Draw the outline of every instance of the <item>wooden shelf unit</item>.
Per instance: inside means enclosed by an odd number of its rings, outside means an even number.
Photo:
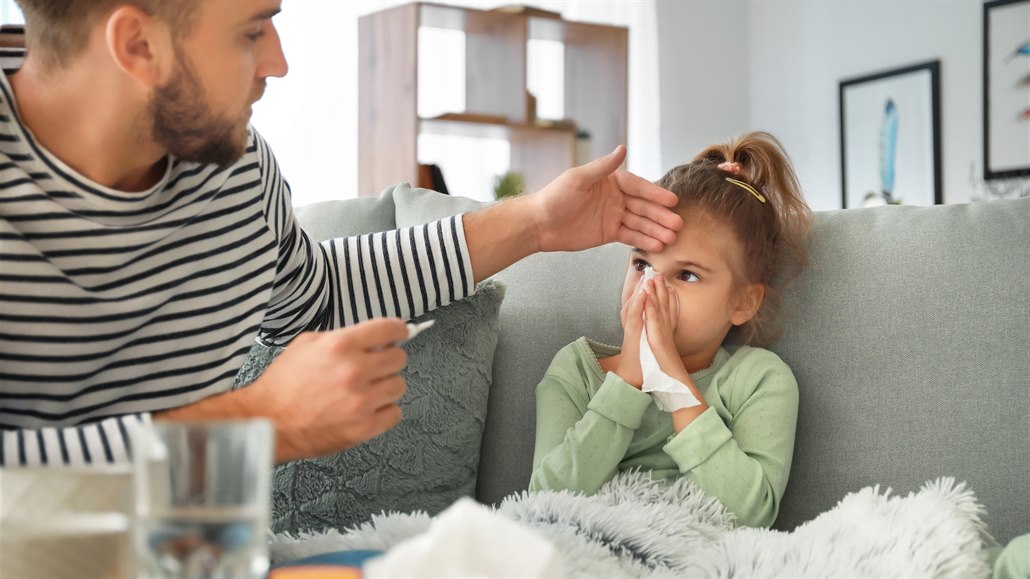
[[[455,135],[506,140],[510,147],[509,169],[523,174],[527,191],[535,191],[576,163],[577,132],[589,133],[589,157],[604,155],[626,141],[628,96],[628,32],[627,28],[581,23],[524,12],[487,11],[429,3],[411,3],[367,15],[359,19],[359,190],[362,195],[376,195],[384,188],[403,180],[419,186],[419,134]],[[429,119],[418,115],[419,79],[419,28],[435,28],[462,31],[465,44],[465,109]],[[564,54],[564,117],[570,124],[541,123],[531,117],[527,85],[527,47],[531,38],[561,42]]]

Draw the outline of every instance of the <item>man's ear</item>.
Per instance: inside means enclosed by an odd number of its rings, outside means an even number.
[[[739,293],[736,303],[731,311],[730,320],[734,326],[739,326],[747,322],[754,317],[763,302],[765,291],[765,286],[761,284],[751,284],[744,287]]]
[[[109,14],[104,24],[104,36],[107,48],[115,65],[127,75],[143,86],[152,87],[161,84],[170,73],[174,58],[171,35],[167,25],[132,5],[122,5]]]

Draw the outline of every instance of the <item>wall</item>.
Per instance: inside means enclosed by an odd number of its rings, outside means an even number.
[[[660,74],[662,159],[666,170],[686,162],[707,145],[718,142],[750,129],[750,77],[749,4],[744,2],[706,1],[684,2],[665,0],[657,3]]]
[[[968,202],[973,195],[970,170],[975,162],[975,175],[982,175],[982,83],[981,79],[982,5],[979,1],[868,1],[796,2],[777,0],[757,0],[750,2],[660,2],[658,15],[663,31],[680,29],[693,34],[665,35],[661,42],[664,159],[680,158],[684,151],[697,150],[704,140],[743,130],[769,130],[780,137],[794,160],[807,197],[815,210],[841,207],[838,84],[840,80],[934,59],[941,60],[942,174],[945,203]],[[685,59],[696,60],[705,50],[723,65],[702,62],[689,64],[690,78],[682,76]],[[749,41],[745,55],[727,48],[727,43],[745,33]],[[727,88],[749,95],[746,112],[725,111],[725,107],[743,107]],[[746,84],[725,72],[736,68],[749,71]],[[684,102],[679,119],[668,114],[672,102]],[[743,11],[747,13],[748,25],[732,27]],[[679,73],[681,78],[670,85],[670,78]]]

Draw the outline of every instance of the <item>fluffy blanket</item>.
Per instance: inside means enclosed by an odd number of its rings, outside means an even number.
[[[592,497],[557,491],[515,495],[505,500],[496,512],[536,529],[559,548],[568,577],[922,577],[959,578],[988,577],[991,573],[983,547],[989,539],[982,518],[985,512],[970,489],[948,477],[929,482],[917,492],[898,497],[876,485],[848,495],[832,509],[791,532],[739,527],[721,504],[684,479],[669,487],[652,481],[645,473],[628,473],[614,479]],[[272,561],[281,562],[330,551],[356,549],[386,549],[427,529],[431,519],[423,513],[393,514],[374,516],[371,521],[347,531],[296,536],[281,534],[271,537]]]

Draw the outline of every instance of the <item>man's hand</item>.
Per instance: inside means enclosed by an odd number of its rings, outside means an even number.
[[[677,233],[683,226],[683,219],[671,209],[677,202],[676,195],[640,177],[618,169],[627,154],[622,145],[612,153],[585,165],[567,170],[540,191],[495,204],[483,210],[467,214],[462,218],[476,282],[481,281],[521,259],[539,251],[576,251],[614,242],[620,242],[651,252],[660,251],[665,245],[675,241]]]
[[[676,240],[677,233],[683,226],[683,219],[670,209],[678,203],[676,195],[636,175],[619,169],[626,156],[626,147],[620,146],[611,154],[565,172],[537,193],[527,196],[525,200],[533,203],[533,220],[536,225],[540,251],[575,251],[614,242],[619,242],[651,252],[657,252]]]
[[[299,335],[253,384],[243,389],[207,399],[192,405],[158,414],[155,418],[173,420],[263,417],[270,419],[276,427],[276,462],[283,462],[338,452],[372,438],[390,429],[401,421],[401,411],[397,404],[407,388],[399,373],[406,363],[406,354],[396,345],[407,338],[407,327],[401,319],[383,318],[328,332]]]

